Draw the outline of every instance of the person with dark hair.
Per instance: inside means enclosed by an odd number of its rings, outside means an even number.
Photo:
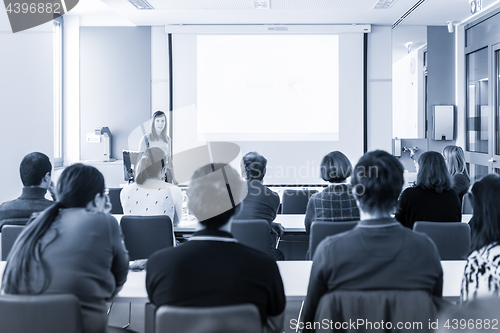
[[[465,155],[462,148],[458,146],[452,145],[447,145],[443,150],[443,155],[446,162],[447,168],[449,172],[452,177],[452,188],[459,197],[461,203],[465,193],[469,190],[470,184],[470,180],[466,165]]]
[[[155,147],[162,149],[166,157],[165,172],[165,181],[177,185],[178,183],[175,178],[172,159],[171,146],[171,140],[167,133],[167,118],[164,112],[160,110],[154,112],[149,133],[145,134],[142,138],[140,144],[140,151],[145,152],[148,148]]]
[[[433,151],[424,152],[419,158],[418,163],[419,168],[415,187],[406,188],[401,194],[395,218],[405,226],[411,229],[416,221],[442,222],[461,222],[461,206],[460,201],[457,195],[451,188],[452,181],[444,159],[442,155]]]
[[[326,155],[322,160],[320,170],[321,178],[331,184],[322,191],[311,196],[308,202],[305,217],[305,223],[306,233],[309,235],[312,221],[354,221],[359,220],[360,216],[358,208],[350,185],[345,183],[346,179],[351,176],[352,169],[352,165],[347,157],[341,151],[333,151]]]
[[[285,298],[282,280],[276,263],[269,255],[241,244],[229,233],[233,217],[239,211],[247,191],[246,184],[232,167],[226,164],[209,164],[200,168],[193,174],[188,191],[189,200],[188,207],[204,228],[196,233],[186,242],[180,245],[155,252],[148,260],[147,266],[146,285],[149,298],[155,306],[167,305],[191,307],[204,307],[232,305],[246,303],[255,304],[259,310],[262,322],[266,323],[268,318],[281,315],[285,308]]]
[[[125,215],[165,215],[169,216],[174,226],[178,224],[182,217],[182,194],[180,189],[176,186],[164,181],[165,174],[166,156],[161,148],[153,147],[147,149],[140,157],[134,172],[135,176],[135,183],[132,183],[123,188],[120,194],[120,198]]]
[[[322,296],[335,290],[354,291],[385,290],[425,290],[431,295],[442,297],[443,275],[439,254],[436,246],[425,234],[414,232],[404,227],[391,216],[404,182],[402,165],[395,157],[383,151],[378,150],[365,154],[356,165],[351,180],[354,195],[360,210],[361,220],[354,229],[343,233],[328,237],[320,243],[314,255],[307,295],[304,307],[304,322],[313,322],[318,305]]]
[[[262,184],[266,171],[267,159],[256,152],[249,152],[242,158],[242,171],[247,181],[248,193],[243,202],[243,206],[238,215],[235,216],[235,219],[242,220],[253,220],[260,219],[268,221],[270,225],[272,235],[270,243],[271,244],[272,254],[275,259],[284,259],[283,253],[276,249],[276,245],[277,239],[283,235],[284,230],[281,224],[273,222],[276,217],[280,202],[279,195]]]
[[[25,228],[14,245],[7,259],[2,282],[2,291],[7,294],[25,294],[29,295],[48,294],[75,294],[80,300],[84,333],[104,333],[107,325],[106,302],[118,292],[126,281],[129,266],[128,255],[123,243],[120,228],[116,220],[108,213],[111,207],[108,196],[105,192],[104,179],[101,173],[94,167],[81,164],[75,164],[64,169],[57,185],[58,201],[43,212]]]
[[[31,217],[33,213],[37,213],[44,210],[55,202],[45,199],[46,192],[49,191],[55,200],[55,194],[52,185],[51,177],[52,165],[49,159],[45,154],[38,152],[34,152],[25,156],[21,162],[20,167],[20,176],[24,186],[21,196],[14,200],[6,202],[0,205],[0,229],[3,224],[3,220],[8,219],[26,219],[26,221]]]
[[[473,185],[471,192],[471,201],[473,208],[473,216],[469,223],[471,230],[471,238],[472,242],[471,247],[472,252],[468,257],[461,288],[461,297],[463,301],[470,301],[476,298],[482,298],[490,296],[499,296],[500,288],[500,176],[493,174],[489,174]]]

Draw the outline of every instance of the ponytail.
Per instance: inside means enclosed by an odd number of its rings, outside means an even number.
[[[7,263],[3,274],[2,289],[4,293],[13,294],[39,294],[44,292],[50,284],[51,277],[50,272],[46,264],[41,257],[41,249],[39,241],[49,229],[59,212],[59,209],[66,206],[60,202],[56,202],[55,204],[45,210],[32,222],[26,226],[14,244],[7,259]],[[34,290],[29,278],[33,269],[37,270],[41,268],[42,272],[42,286],[40,290]]]

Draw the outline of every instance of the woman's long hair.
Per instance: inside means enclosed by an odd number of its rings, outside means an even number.
[[[492,244],[496,244],[500,242],[500,176],[493,174],[489,174],[473,185],[471,200],[473,208],[473,216],[470,222],[471,229],[472,251],[481,249],[483,247]]]
[[[148,135],[148,139],[151,141],[156,141],[161,140],[167,143],[169,143],[169,139],[170,140],[167,136],[167,118],[164,112],[159,110],[153,114],[153,117],[151,125],[151,130],[149,134]],[[165,119],[165,126],[161,132],[162,133],[157,133],[155,127],[155,119],[160,117],[164,117]]]
[[[441,193],[445,190],[451,188],[451,177],[446,167],[445,161],[442,155],[433,151],[429,151],[422,154],[419,158],[418,162],[419,166],[419,170],[417,175],[416,186],[419,186],[425,189],[435,190],[437,193]]]
[[[91,166],[80,164],[75,164],[66,168],[62,173],[57,185],[58,201],[53,205],[45,210],[32,222],[27,225],[15,243],[7,259],[6,267],[3,274],[2,289],[5,293],[12,294],[38,294],[42,293],[49,287],[51,280],[51,275],[46,262],[42,259],[41,246],[40,241],[49,229],[56,218],[61,208],[67,208],[86,207],[88,203],[93,201],[97,193],[104,194],[104,179],[101,173],[95,168]],[[34,290],[30,280],[30,276],[34,270],[41,270],[43,279],[40,290]]]
[[[449,172],[452,176],[462,173],[468,176],[468,172],[466,166],[466,162],[464,152],[462,148],[454,145],[447,145],[443,150],[443,155],[446,161],[447,167]]]

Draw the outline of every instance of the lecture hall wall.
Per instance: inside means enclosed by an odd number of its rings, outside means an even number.
[[[132,118],[134,122],[149,118],[150,109],[168,109],[168,68],[166,43],[167,37],[163,32],[163,27],[122,28],[94,28],[91,34],[106,30],[106,38],[113,42],[108,49],[109,54],[103,54],[101,49],[92,52],[101,52],[100,57],[113,58],[130,50],[131,54],[139,53],[142,60],[150,56],[150,71],[136,80],[131,81],[138,69],[134,67],[120,66],[101,66],[97,76],[83,75],[81,56],[86,57],[89,49],[89,31],[79,27],[78,17],[65,17],[65,64],[64,71],[65,89],[64,152],[66,165],[85,159],[94,159],[94,152],[82,148],[84,133],[93,126],[108,126],[115,135],[115,142],[122,142],[114,148],[115,157],[122,148],[131,125],[122,119]],[[33,151],[42,151],[52,158],[53,153],[52,122],[52,36],[48,32],[51,28],[50,23],[23,33],[14,35],[7,33],[0,34],[0,44],[7,52],[0,52],[2,74],[0,78],[0,107],[2,118],[0,135],[4,144],[0,150],[4,158],[4,185],[0,195],[0,202],[15,198],[21,193],[22,185],[18,175],[19,162],[26,153]],[[368,36],[368,71],[367,75],[368,135],[368,150],[379,149],[391,151],[392,105],[391,86],[392,82],[391,41],[391,28],[387,26],[372,26],[372,31]],[[82,107],[82,101],[95,99],[95,105],[112,105],[116,100],[119,91],[130,91],[131,86],[138,90],[137,94],[127,94],[127,102],[105,111],[98,108]],[[106,94],[89,86],[90,82],[80,82],[99,77],[108,77],[107,85],[114,84],[112,94]],[[134,50],[134,45],[126,40],[126,34],[145,37],[151,40],[141,44],[151,50]],[[0,31],[10,31],[6,14],[2,11],[0,15]],[[111,124],[113,118],[121,120]],[[326,152],[318,152],[321,156]]]

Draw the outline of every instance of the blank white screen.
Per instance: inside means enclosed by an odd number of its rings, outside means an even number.
[[[339,139],[339,114],[338,35],[199,35],[197,39],[197,105],[198,117],[197,126],[199,138],[214,141],[335,141]]]
[[[244,133],[240,131],[238,140],[231,139],[217,140],[209,136],[215,133],[209,133],[202,139],[198,129],[199,100],[200,96],[198,80],[200,76],[198,72],[198,38],[202,36],[229,36],[225,35],[185,34],[173,34],[173,80],[174,102],[172,139],[174,154],[197,146],[204,145],[206,141],[229,141],[239,145],[242,155],[255,150],[268,159],[266,176],[263,181],[267,184],[324,184],[319,175],[321,159],[328,153],[335,150],[342,151],[354,165],[363,153],[363,33],[349,33],[336,35],[338,39],[338,140],[324,140],[320,139],[292,141],[281,139],[259,139],[255,133],[248,133],[255,138],[247,141]],[[276,111],[272,110],[263,116],[254,118],[257,127],[279,129],[281,120],[270,120]],[[252,114],[242,110],[244,103],[232,104],[232,113],[236,118],[235,122],[248,123]],[[306,110],[293,120],[294,124],[302,125],[315,115],[308,107]],[[220,80],[220,66],[214,66],[212,76],[204,75],[203,81]],[[314,120],[315,126],[322,126],[323,119],[317,116]],[[217,118],[220,127],[227,126],[229,121]],[[278,35],[274,34],[270,36],[283,38],[289,36],[285,34]],[[249,35],[232,35],[236,38],[243,38]],[[333,36],[330,34],[310,35],[306,36]],[[298,59],[302,62],[308,62],[308,59]],[[319,135],[310,131],[307,135]],[[225,134],[218,131],[218,136]],[[293,135],[300,136],[301,132]]]

